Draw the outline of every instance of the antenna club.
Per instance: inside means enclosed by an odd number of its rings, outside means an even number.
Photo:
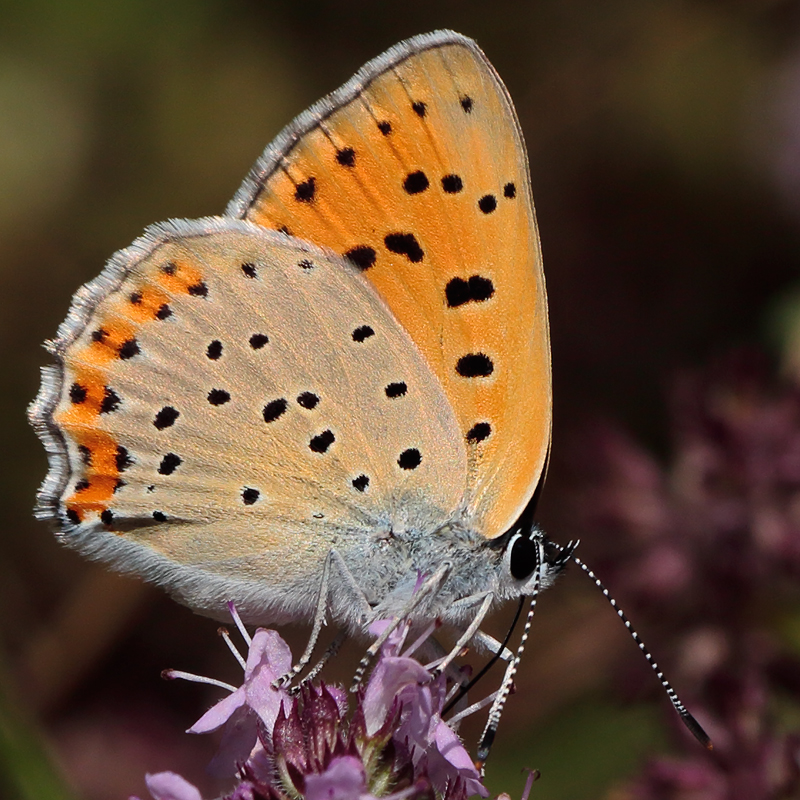
[[[485,733],[480,742],[475,762],[475,766],[482,774],[492,746],[495,737],[496,729],[490,728]]]
[[[713,743],[708,735],[693,715],[684,709],[680,716],[685,725],[697,740],[710,752],[714,749]]]

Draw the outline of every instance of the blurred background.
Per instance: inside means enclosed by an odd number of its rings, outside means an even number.
[[[608,584],[718,748],[708,755],[682,729],[647,666],[600,594],[575,570],[542,598],[530,645],[488,768],[489,787],[519,797],[526,767],[541,769],[533,800],[596,798],[800,798],[800,411],[800,14],[799,0],[536,0],[407,0],[400,2],[277,0],[3,0],[0,4],[0,301],[3,530],[0,534],[0,797],[104,800],[146,794],[143,773],[176,769],[212,796],[218,789],[204,773],[216,741],[182,733],[219,695],[218,689],[162,681],[160,671],[171,666],[236,682],[240,673],[211,623],[134,580],[118,578],[60,547],[30,513],[36,489],[46,470],[45,452],[25,422],[25,408],[37,391],[44,339],[54,335],[75,289],[154,220],[220,213],[267,142],[298,112],[345,81],[364,62],[409,35],[447,26],[477,39],[509,87],[527,139],[548,284],[556,401],[553,463],[539,518],[557,542],[580,536],[582,556]],[[304,644],[303,630],[288,633],[296,653]],[[469,725],[462,731],[471,746],[478,733]]]

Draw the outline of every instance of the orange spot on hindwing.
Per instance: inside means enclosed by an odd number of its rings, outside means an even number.
[[[122,401],[109,379],[111,365],[139,356],[140,352],[137,336],[144,325],[161,323],[172,315],[170,300],[176,295],[206,296],[207,288],[200,271],[184,261],[167,261],[156,268],[143,280],[126,280],[120,290],[105,298],[74,345],[64,356],[65,384],[62,397],[54,413],[54,419],[75,447],[70,453],[73,479],[71,493],[62,500],[67,517],[74,523],[86,522],[96,514],[107,527],[111,525],[114,492],[124,485],[121,475],[131,463],[131,457],[113,433],[103,429],[103,421],[118,410]]]

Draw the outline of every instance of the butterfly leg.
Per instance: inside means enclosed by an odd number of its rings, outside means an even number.
[[[483,631],[478,630],[473,639],[474,643],[479,647],[507,662],[514,658],[513,653],[498,640]]]
[[[370,663],[390,636],[421,603],[431,595],[436,593],[452,570],[452,563],[444,562],[437,570],[426,578],[414,593],[410,600],[398,615],[392,619],[381,634],[369,647],[362,658],[355,673],[351,687],[351,691],[355,691],[361,683],[365,673]]]
[[[478,610],[470,624],[469,624],[450,651],[435,669],[433,674],[441,674],[459,654],[463,649],[473,638],[479,630],[480,626],[488,613],[494,599],[494,595],[490,592],[485,595]],[[474,596],[455,603],[456,607],[465,600],[471,600],[475,602],[479,596]]]
[[[339,553],[331,548],[325,560],[312,628],[306,649],[296,664],[289,671],[274,682],[275,687],[286,687],[309,664],[325,620],[332,591],[345,595],[347,606],[360,609],[362,621],[369,617],[371,609],[366,597]],[[324,665],[326,661],[336,653],[344,640],[344,634],[340,633],[322,657],[319,663],[312,669],[310,677],[315,676]],[[331,572],[334,566],[344,582],[337,582],[336,589],[332,590]]]
[[[471,640],[481,650],[491,653],[493,657],[475,676],[466,681],[461,682],[460,686],[455,692],[454,697],[448,697],[445,712],[457,707],[462,700],[466,697],[468,692],[492,666],[499,659],[510,662],[514,661],[514,654],[502,643],[490,635],[478,629]],[[497,693],[493,694],[471,707],[469,713],[476,711],[493,701]],[[469,714],[462,711],[456,715],[459,719]]]
[[[493,658],[474,676],[455,685],[447,696],[443,713],[456,711],[446,722],[456,732],[463,719],[479,711],[493,703],[500,691],[499,689],[471,705],[466,705],[468,692],[498,659],[510,662],[514,661],[514,655],[504,644],[485,632],[477,630],[474,635],[472,641],[481,649],[493,654]],[[510,663],[506,673],[511,668]]]
[[[301,681],[301,684],[305,684],[313,680],[321,671],[327,662],[338,653],[347,636],[346,631],[340,630],[334,639],[328,646],[322,656],[314,666]],[[293,694],[300,690],[298,686],[289,691]]]
[[[432,670],[448,655],[449,651],[434,635],[429,635],[426,639],[420,646],[421,660],[425,665],[427,669]],[[462,668],[456,666],[451,663],[446,668],[447,678],[455,684],[463,683],[464,677],[462,673]]]
[[[321,583],[311,633],[305,650],[300,658],[289,671],[273,682],[274,688],[286,687],[309,663],[326,618],[328,600],[331,564],[333,556],[331,551],[326,558],[324,565]]]
[[[333,583],[330,593],[333,597],[326,598],[335,600],[339,608],[358,609],[357,618],[358,624],[362,626],[372,619],[372,608],[365,594],[342,557],[337,550],[331,549],[328,557],[331,565],[336,567],[341,581]]]
[[[478,647],[482,652],[487,652],[500,658],[505,661],[510,661],[513,657],[512,652],[495,638],[481,630],[478,627],[470,638]],[[486,603],[486,595],[482,594],[475,594],[454,602],[452,607],[457,609],[460,606],[472,606],[479,602]],[[480,623],[485,618],[487,611],[479,612],[476,618]],[[467,629],[465,629],[462,638],[465,638]],[[463,643],[465,644],[470,640],[468,639]],[[493,597],[490,593],[489,597]]]

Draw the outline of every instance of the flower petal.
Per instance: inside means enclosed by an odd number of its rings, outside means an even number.
[[[372,673],[364,695],[363,708],[368,734],[372,735],[382,727],[398,693],[406,686],[424,684],[431,682],[431,674],[418,662],[410,658],[396,657],[383,657],[376,666]]]
[[[154,800],[202,800],[201,795],[198,789],[177,773],[166,771],[158,773],[145,775],[145,782]]]
[[[249,759],[258,740],[258,723],[256,714],[246,706],[242,706],[233,713],[225,725],[221,741],[217,752],[208,766],[207,771],[216,778],[229,778],[235,775],[239,767]]]
[[[439,766],[445,766],[444,775],[436,775],[439,771],[434,767],[436,759],[431,759],[430,777],[434,786],[438,791],[443,792],[448,784],[456,777],[460,778],[465,784],[467,798],[477,794],[485,798],[490,794],[483,784],[479,773],[459,738],[443,721],[436,726],[434,737],[435,748],[444,760],[444,765],[440,762]]]
[[[457,769],[465,772],[474,773],[474,777],[479,778],[479,774],[470,757],[456,733],[445,722],[441,722],[435,727],[434,740],[436,747],[443,756]]]
[[[215,730],[223,725],[246,701],[246,687],[242,686],[210,708],[207,712],[188,729],[188,733],[206,733]]]
[[[256,631],[248,651],[245,670],[245,679],[249,678],[256,667],[260,666],[265,667],[272,672],[272,680],[279,678],[290,670],[292,666],[292,655],[288,646],[276,631],[261,628]]]
[[[342,756],[332,759],[327,769],[322,774],[308,774],[305,779],[305,800],[360,800],[366,793],[366,778],[364,768],[360,760],[353,756]]]

